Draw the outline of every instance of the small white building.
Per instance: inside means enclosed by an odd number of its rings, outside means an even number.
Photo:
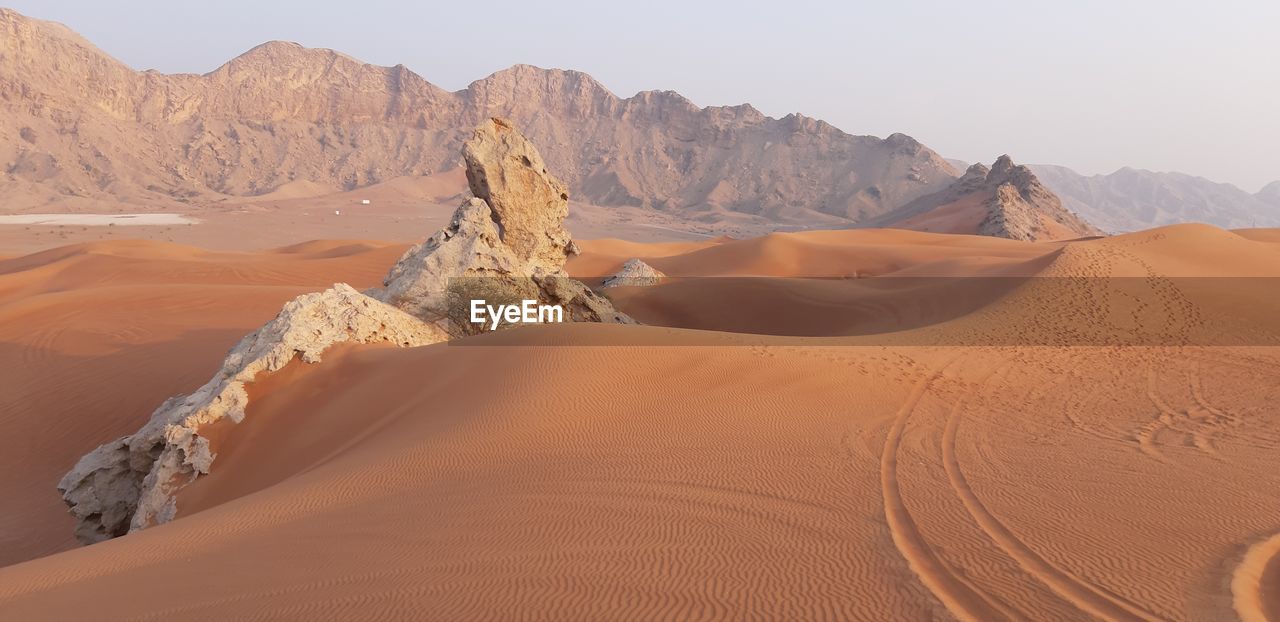
[[[361,201],[361,205],[370,205],[371,203],[372,202],[368,199],[364,199],[362,200]]]

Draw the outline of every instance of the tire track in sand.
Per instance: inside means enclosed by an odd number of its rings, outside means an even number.
[[[962,620],[988,621],[1015,619],[1008,609],[967,581],[952,573],[922,535],[903,501],[897,475],[897,455],[907,421],[921,399],[928,391],[930,385],[942,375],[949,362],[918,381],[896,415],[885,441],[881,459],[881,478],[884,512],[894,544],[912,571],[952,614]]]
[[[1143,452],[1162,462],[1168,462],[1160,448],[1159,437],[1162,432],[1182,435],[1183,439],[1189,439],[1195,448],[1208,456],[1217,458],[1217,452],[1212,439],[1212,428],[1197,421],[1187,409],[1179,411],[1161,396],[1159,389],[1159,375],[1153,367],[1147,367],[1147,396],[1158,412],[1157,418],[1136,431],[1135,436]],[[1195,379],[1190,381],[1192,393],[1196,393]]]
[[[948,418],[942,437],[942,461],[952,488],[967,510],[974,522],[1010,557],[1024,570],[1059,596],[1079,609],[1104,620],[1131,621],[1156,621],[1160,618],[1120,595],[1090,584],[1059,568],[1035,552],[988,510],[967,482],[956,453],[956,437],[962,412],[968,401],[1000,368],[996,368],[956,402]]]

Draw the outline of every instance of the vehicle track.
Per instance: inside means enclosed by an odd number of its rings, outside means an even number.
[[[894,544],[913,572],[925,586],[953,615],[962,620],[987,621],[1017,619],[1008,607],[970,582],[953,573],[924,538],[903,501],[897,473],[897,454],[908,419],[930,387],[943,373],[950,362],[929,373],[916,383],[907,399],[899,409],[886,438],[881,460],[881,478],[884,512]]]
[[[949,415],[942,439],[942,459],[952,490],[964,505],[972,520],[987,534],[989,538],[1031,576],[1043,584],[1060,597],[1082,611],[1106,620],[1160,620],[1157,616],[1119,595],[1080,579],[1050,562],[1035,552],[987,509],[967,481],[956,453],[956,437],[964,409],[989,378],[1008,363],[991,372],[979,383],[974,385],[956,402]]]

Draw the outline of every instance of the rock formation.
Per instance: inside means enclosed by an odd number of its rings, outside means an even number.
[[[1030,241],[1066,239],[1102,234],[1099,230],[1062,206],[1061,202],[1027,167],[1015,164],[1009,156],[1003,155],[989,168],[981,164],[974,164],[958,179],[943,191],[917,199],[902,208],[873,221],[871,225],[927,231],[974,234]]]
[[[562,184],[547,172],[536,149],[508,121],[494,119],[481,124],[463,151],[475,197],[459,206],[450,225],[404,255],[385,279],[386,288],[361,293],[342,283],[322,293],[304,295],[286,304],[278,316],[234,346],[216,375],[193,394],[167,399],[138,432],[105,444],[82,458],[58,485],[77,522],[76,535],[82,542],[93,543],[170,520],[176,515],[176,492],[209,470],[215,457],[205,432],[207,426],[241,422],[249,399],[243,386],[260,373],[278,370],[297,357],[308,364],[318,362],[326,348],[341,342],[388,342],[403,347],[425,345],[480,331],[461,312],[470,297],[532,299],[563,306],[566,321],[634,323],[609,302],[563,272],[566,255],[576,250],[563,226],[568,198]]]
[[[387,342],[402,346],[424,345],[448,339],[443,331],[341,283],[324,292],[304,295],[286,304],[276,318],[238,342],[213,378],[192,394],[166,400],[138,432],[104,445],[83,457],[58,485],[77,520],[76,535],[83,542],[92,543],[172,519],[176,510],[173,494],[201,474],[208,473],[214,455],[200,429],[226,419],[238,424],[244,417],[248,398],[244,386],[259,373],[278,370],[297,357],[308,363],[318,362],[325,349],[338,342]]]
[[[568,191],[559,180],[549,175],[541,156],[528,140],[512,129],[508,121],[495,118],[482,125],[464,146],[463,153],[468,184],[474,195],[489,204],[494,214],[494,222],[499,223],[504,241],[520,260],[544,263],[563,263],[571,237],[562,225],[568,214]]]
[[[719,211],[837,226],[884,212],[947,185],[956,172],[932,151],[903,134],[881,138],[850,135],[826,123],[798,115],[771,119],[748,105],[700,108],[674,92],[646,92],[622,99],[584,73],[517,65],[450,93],[403,67],[377,67],[336,53],[283,42],[264,43],[206,75],[135,72],[61,26],[0,9],[0,172],[0,190],[7,198],[2,210],[18,210],[54,202],[67,210],[113,200],[173,209],[232,196],[262,195],[291,182],[307,181],[329,188],[351,189],[400,177],[439,173],[460,167],[459,148],[474,126],[495,115],[515,120],[541,148],[547,162],[579,200],[590,204],[648,207],[686,216],[715,216]]]
[[[650,286],[658,284],[667,276],[636,257],[627,261],[617,273],[603,281],[602,288],[629,286]]]
[[[568,195],[562,183],[548,173],[538,152],[507,120],[495,118],[481,124],[463,149],[469,185],[476,197],[465,202],[455,213],[449,226],[407,252],[384,280],[385,288],[370,294],[460,336],[484,329],[467,321],[465,300],[476,299],[507,302],[528,299],[562,306],[569,321],[634,323],[629,317],[616,311],[610,302],[571,277],[563,269],[568,255],[577,251],[563,225],[568,212]]]

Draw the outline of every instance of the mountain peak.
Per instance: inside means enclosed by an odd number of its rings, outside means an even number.
[[[63,24],[56,22],[29,17],[10,8],[0,7],[0,24],[19,25],[43,29],[65,36],[70,36],[83,41],[83,39],[71,29]]]
[[[926,148],[922,143],[910,136],[904,133],[893,133],[884,139],[885,143],[896,151],[902,153],[915,154]]]
[[[231,60],[213,72],[253,70],[259,73],[269,74],[306,66],[324,67],[339,61],[353,68],[373,68],[374,66],[331,49],[323,48],[310,48],[295,42],[279,40],[272,40],[254,47]]]
[[[947,190],[957,195],[970,192],[986,184],[991,171],[991,169],[982,163],[974,163],[968,167],[964,174]]]
[[[472,83],[468,89],[478,84],[491,84],[536,81],[554,81],[584,86],[591,89],[609,93],[613,95],[604,85],[588,74],[577,70],[554,68],[544,68],[529,64],[516,64],[509,67],[496,71],[485,77]]]
[[[1280,209],[1280,179],[1266,185],[1255,195],[1257,198],[1270,205]]]
[[[58,22],[43,20],[32,18],[11,9],[0,7],[0,28],[8,32],[0,39],[0,51],[14,51],[25,49],[44,54],[54,53],[54,46],[67,45],[86,50],[91,55],[104,59],[113,64],[124,65],[109,55],[67,26]]]
[[[1016,167],[1011,157],[1007,154],[1003,154],[997,158],[990,168],[990,174],[1002,178],[1008,176]]]
[[[525,118],[537,110],[579,118],[610,113],[619,103],[619,98],[588,74],[576,70],[546,69],[526,64],[517,64],[473,82],[458,94],[483,111],[482,115],[521,118]]]
[[[879,225],[928,231],[974,234],[1030,241],[1061,239],[1097,235],[1100,231],[1064,207],[1058,197],[1040,182],[1027,166],[1017,165],[1008,154],[999,157],[989,168],[980,163],[971,165],[961,177],[945,189],[912,202],[879,221]]]

